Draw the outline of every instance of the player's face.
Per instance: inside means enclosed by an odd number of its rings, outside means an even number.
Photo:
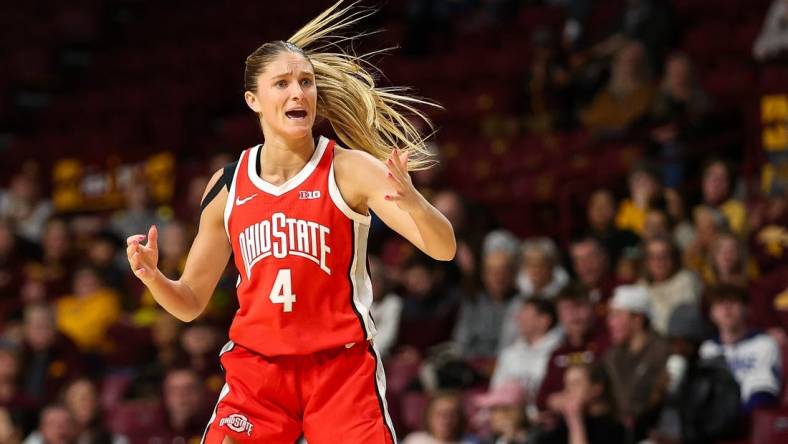
[[[267,64],[257,78],[257,92],[247,92],[245,96],[247,103],[252,109],[260,114],[264,132],[272,132],[282,137],[295,139],[310,136],[316,113],[317,90],[315,84],[314,70],[310,62],[301,55],[287,51],[279,54]]]

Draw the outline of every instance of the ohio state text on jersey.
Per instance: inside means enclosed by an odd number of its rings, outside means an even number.
[[[254,351],[267,356],[305,354],[369,339],[376,333],[368,310],[372,302],[371,284],[366,265],[366,253],[370,216],[357,213],[349,207],[342,197],[335,181],[333,168],[334,142],[321,136],[311,158],[300,172],[280,185],[274,185],[263,180],[256,171],[263,145],[252,146],[241,153],[231,184],[224,215],[225,227],[233,250],[235,264],[240,273],[237,291],[240,306],[230,329],[230,339]]]

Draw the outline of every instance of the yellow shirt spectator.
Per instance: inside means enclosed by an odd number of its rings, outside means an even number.
[[[56,301],[57,328],[76,343],[80,350],[94,352],[106,352],[111,351],[111,344],[106,337],[107,329],[120,318],[121,312],[119,297],[113,290],[101,287],[98,277],[91,268],[81,268],[75,274],[73,281],[74,294],[61,297]]]

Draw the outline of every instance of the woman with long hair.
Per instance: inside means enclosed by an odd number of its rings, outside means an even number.
[[[151,226],[144,246],[145,235],[129,236],[127,253],[132,270],[165,309],[183,321],[191,321],[202,313],[232,252],[239,274],[237,290],[240,305],[229,331],[230,340],[220,353],[226,381],[202,441],[210,443],[235,442],[293,443],[301,434],[311,443],[388,443],[397,442],[385,402],[385,376],[373,342],[375,328],[368,311],[372,301],[371,286],[366,260],[366,243],[372,210],[384,223],[436,260],[452,260],[457,249],[452,226],[414,187],[407,171],[431,166],[424,138],[417,130],[413,119],[429,120],[416,108],[430,102],[408,96],[403,89],[378,87],[366,57],[342,51],[342,46],[360,35],[339,35],[373,12],[348,6],[340,8],[340,0],[285,41],[267,42],[246,58],[244,100],[258,116],[265,143],[243,150],[238,161],[216,172],[206,187],[198,231],[180,279],[170,280],[158,271],[157,229]],[[312,130],[316,118],[327,120],[347,149],[324,137],[314,140]]]

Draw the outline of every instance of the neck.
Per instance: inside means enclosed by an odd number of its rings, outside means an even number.
[[[315,145],[311,131],[303,137],[295,140],[289,139],[285,139],[275,134],[265,137],[265,142],[263,146],[259,161],[262,162],[262,176],[275,176],[283,182],[287,180],[298,172],[310,159],[315,149]]]
[[[644,331],[634,332],[629,342],[628,347],[631,352],[639,352],[645,345],[648,336],[646,330],[642,330]]]
[[[722,343],[727,344],[732,344],[743,338],[746,334],[746,328],[742,325],[737,325],[732,327],[724,329],[720,329],[720,339]]]
[[[524,336],[525,341],[530,345],[534,345],[533,344],[541,339],[546,336],[547,332],[543,332],[539,331],[540,332],[536,332],[529,335]]]

